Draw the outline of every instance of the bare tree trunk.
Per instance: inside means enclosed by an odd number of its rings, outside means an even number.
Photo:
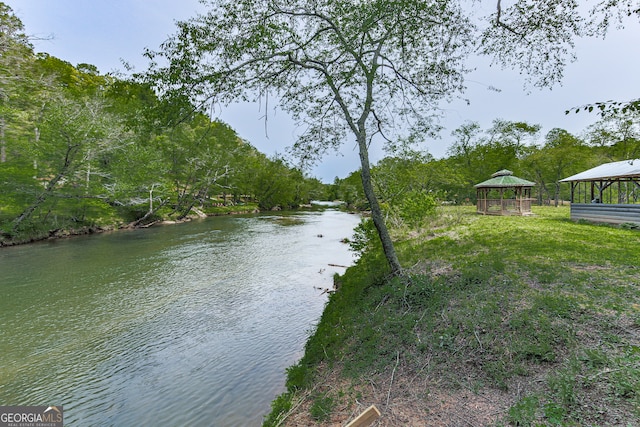
[[[70,169],[76,152],[78,151],[79,145],[69,145],[66,152],[63,166],[57,175],[48,182],[44,190],[29,207],[24,210],[13,222],[13,230],[15,233],[22,221],[30,217],[35,210],[51,195],[56,186],[62,179],[66,177]]]
[[[396,253],[394,246],[383,217],[382,211],[374,191],[371,178],[371,174],[367,144],[364,134],[360,134],[358,138],[359,153],[361,164],[361,176],[364,193],[370,205],[372,219],[377,230],[381,241],[384,253],[393,275],[399,276],[403,274],[402,268]]]
[[[145,215],[138,219],[128,224],[126,228],[134,228],[139,226],[148,218],[154,214],[160,209],[165,206],[168,200],[161,200],[158,206],[154,210],[152,202],[152,189],[150,192],[150,205],[149,209]]]

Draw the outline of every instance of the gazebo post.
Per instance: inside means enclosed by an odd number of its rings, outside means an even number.
[[[521,188],[517,188],[515,189],[516,197],[516,210],[518,213],[522,213],[522,202],[523,198],[522,195],[522,190]]]

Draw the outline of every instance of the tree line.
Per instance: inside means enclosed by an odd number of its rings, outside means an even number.
[[[211,119],[186,98],[159,97],[150,84],[135,76],[105,75],[89,64],[74,65],[45,53],[36,54],[21,22],[7,5],[0,3],[0,195],[0,222],[1,242],[42,237],[55,230],[88,228],[109,225],[143,225],[162,218],[183,219],[195,209],[204,210],[211,206],[249,204],[263,210],[293,208],[317,198],[325,198],[326,186],[280,157],[268,157],[241,138],[225,123]]]
[[[503,169],[512,170],[516,176],[535,182],[532,195],[540,205],[556,205],[571,198],[569,185],[560,185],[559,180],[603,163],[640,158],[640,111],[629,109],[625,111],[610,111],[578,135],[574,135],[564,129],[554,128],[542,136],[540,125],[496,119],[490,128],[483,130],[477,122],[468,122],[451,132],[452,142],[444,158],[436,159],[428,153],[408,150],[383,159],[372,168],[376,192],[382,204],[398,211],[405,204],[414,203],[418,193],[428,195],[437,203],[473,204],[477,201],[474,185],[489,179],[493,173]],[[343,179],[335,179],[332,190],[333,196],[354,206],[366,209],[367,201],[361,189],[359,171]],[[428,207],[422,211],[428,213]]]

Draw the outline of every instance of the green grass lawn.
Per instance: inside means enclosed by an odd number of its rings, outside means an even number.
[[[305,422],[342,423],[358,412],[364,402],[375,403],[382,412],[381,425],[397,425],[640,426],[640,231],[617,227],[569,221],[569,208],[537,207],[531,217],[478,216],[472,207],[445,207],[419,230],[394,230],[402,264],[410,273],[411,281],[386,280],[383,260],[378,253],[368,253],[340,279],[340,290],[332,296],[314,336],[308,341],[304,358],[288,371],[288,392],[274,402],[274,410],[265,424]]]

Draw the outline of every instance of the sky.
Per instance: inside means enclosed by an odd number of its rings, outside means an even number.
[[[638,74],[640,67],[640,24],[636,21],[623,30],[613,31],[604,39],[578,40],[576,48],[577,61],[566,68],[562,84],[550,89],[525,89],[522,77],[516,72],[481,66],[468,76],[466,98],[470,99],[470,106],[461,101],[442,106],[445,116],[441,124],[445,127],[439,139],[425,141],[419,148],[438,158],[444,157],[453,139],[451,132],[464,123],[470,121],[478,122],[482,129],[488,129],[496,118],[542,125],[541,137],[554,128],[562,128],[579,137],[598,117],[594,113],[565,114],[566,109],[600,101],[637,99],[640,93]],[[87,63],[97,66],[101,73],[124,71],[123,61],[133,65],[137,71],[144,71],[147,63],[142,54],[146,47],[156,51],[162,42],[175,32],[175,22],[192,17],[205,9],[197,0],[0,0],[9,5],[24,24],[26,33],[32,37],[36,52],[46,52],[72,64]],[[217,109],[216,117],[228,123],[240,136],[266,155],[281,154],[296,140],[297,127],[283,111],[269,110],[266,126],[263,108],[256,104],[239,104]],[[336,177],[343,178],[360,167],[355,142],[346,141],[339,155],[330,155],[310,171],[310,175],[330,184]],[[374,147],[370,154],[374,163],[385,155],[382,151]],[[499,88],[500,92],[492,91],[489,87]]]

